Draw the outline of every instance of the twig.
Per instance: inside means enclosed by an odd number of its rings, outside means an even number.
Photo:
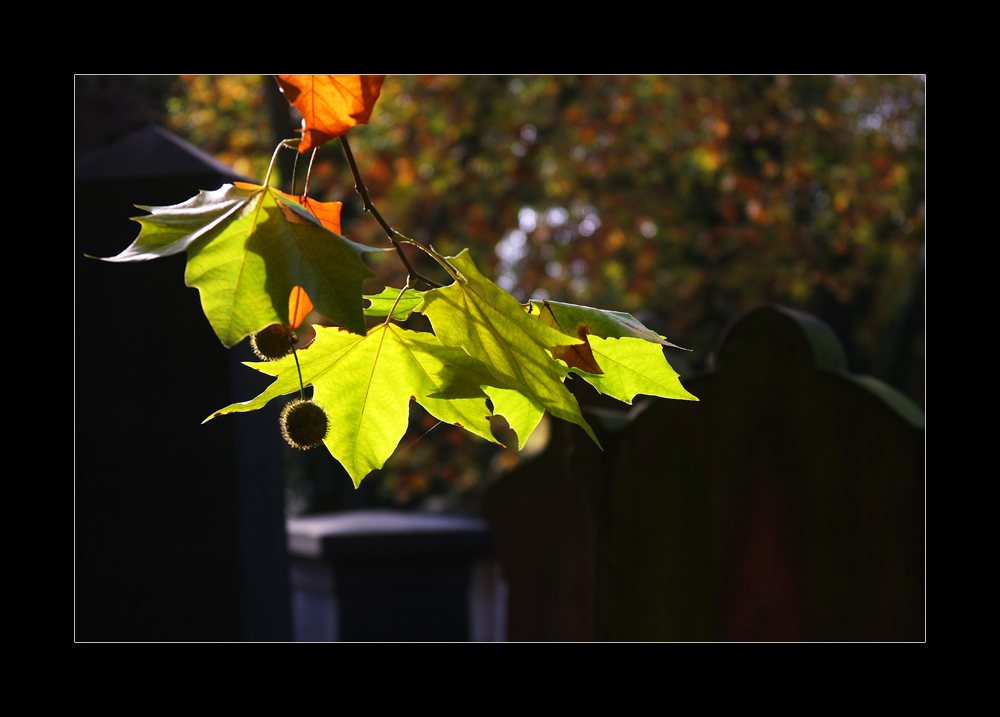
[[[363,201],[365,210],[371,212],[386,233],[411,277],[421,281],[433,288],[440,288],[444,285],[426,277],[416,271],[411,264],[402,249],[400,239],[406,240],[410,243],[418,244],[392,229],[375,207],[370,199],[367,188],[362,180],[354,157],[349,144],[345,135],[341,135],[340,139],[355,180],[355,189]]]

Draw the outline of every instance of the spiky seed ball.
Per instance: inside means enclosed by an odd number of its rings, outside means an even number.
[[[282,358],[292,352],[292,344],[296,339],[294,332],[288,327],[281,324],[273,324],[251,336],[251,346],[255,354],[264,361],[271,361]]]
[[[301,450],[307,450],[319,445],[327,435],[329,428],[329,422],[324,409],[311,400],[295,399],[287,404],[281,414],[280,423],[283,436],[290,445]]]

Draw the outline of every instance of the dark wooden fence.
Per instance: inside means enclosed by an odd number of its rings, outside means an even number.
[[[724,334],[711,372],[684,382],[700,403],[650,399],[637,403],[630,412],[591,414],[605,451],[600,451],[578,428],[562,423],[544,453],[497,482],[486,495],[483,512],[493,531],[509,589],[508,640],[702,641],[706,640],[917,641],[924,639],[925,611],[924,555],[924,421],[921,409],[880,380],[847,373],[842,347],[830,328],[814,317],[780,307],[764,307],[747,314]]]

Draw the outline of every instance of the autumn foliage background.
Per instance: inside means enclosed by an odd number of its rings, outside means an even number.
[[[520,299],[547,298],[629,312],[692,353],[667,352],[681,376],[706,369],[710,352],[723,327],[748,310],[769,301],[815,313],[832,326],[845,345],[850,370],[879,377],[924,404],[924,79],[910,76],[868,77],[388,76],[368,125],[350,129],[350,141],[373,202],[393,227],[449,256],[467,247],[485,273]],[[77,76],[77,157],[153,120],[258,182],[262,180],[277,141],[294,136],[300,120],[269,76]],[[441,426],[414,444],[437,421],[417,413],[400,449],[370,488],[372,499],[395,505],[419,505],[430,496],[447,505],[461,504],[519,458],[514,450],[500,452],[455,428]],[[363,210],[338,142],[319,149],[308,193],[320,201],[343,201],[342,234],[355,241],[386,247],[385,233]],[[320,450],[290,463],[290,510],[297,512],[335,508],[336,461]],[[406,270],[393,253],[371,257],[369,264],[378,277],[366,290],[404,285]],[[292,152],[284,152],[275,187],[290,192]],[[418,271],[445,280],[424,256],[407,251]],[[296,175],[300,192],[305,174],[304,160]]]

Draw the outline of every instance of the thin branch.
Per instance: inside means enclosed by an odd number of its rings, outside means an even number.
[[[371,212],[386,233],[411,277],[421,281],[433,288],[440,288],[444,285],[426,277],[416,271],[411,264],[402,249],[400,239],[422,246],[391,228],[372,203],[366,186],[361,178],[357,165],[349,144],[345,135],[341,135],[340,139],[355,180],[355,189],[363,201],[365,210]]]
[[[427,247],[398,233],[397,234],[400,242],[407,243],[416,246],[430,256],[441,265],[454,281],[459,281],[464,284],[468,283],[454,267],[442,256],[434,250],[432,246]]]

